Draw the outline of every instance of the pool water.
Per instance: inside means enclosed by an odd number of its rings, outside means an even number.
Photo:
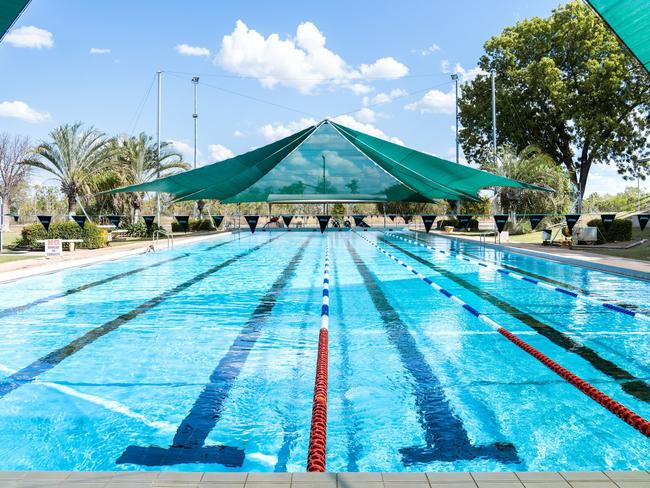
[[[31,470],[305,471],[320,317],[325,249],[331,253],[327,465],[328,471],[433,471],[650,469],[650,440],[635,430],[459,306],[362,239],[367,238],[641,416],[650,419],[650,322],[524,282],[495,271],[376,232],[355,233],[261,232],[239,236],[224,235],[195,245],[0,284],[0,470]],[[429,246],[499,265],[649,315],[650,283],[430,236]]]

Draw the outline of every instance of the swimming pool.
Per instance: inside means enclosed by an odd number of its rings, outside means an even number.
[[[324,257],[329,249],[330,273],[327,463],[328,471],[432,471],[650,469],[650,440],[546,367],[464,308],[377,249],[373,243],[462,301],[646,419],[650,417],[650,321],[602,306],[604,302],[649,315],[650,283],[430,236],[429,249],[412,243],[414,234],[402,231],[393,236],[376,232],[342,233],[278,232],[223,236],[194,245],[1,284],[0,387],[0,470],[76,470],[305,471],[320,321]],[[590,297],[591,301],[508,276],[498,268]]]

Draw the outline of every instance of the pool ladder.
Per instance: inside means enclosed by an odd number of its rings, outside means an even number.
[[[163,229],[157,229],[153,234],[152,243],[155,249],[156,245],[160,239],[160,235],[166,237],[167,243],[167,249],[174,248],[174,240],[173,233],[169,233]]]

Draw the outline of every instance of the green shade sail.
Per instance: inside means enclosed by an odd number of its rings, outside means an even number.
[[[631,52],[636,57],[646,70],[650,72],[650,0],[586,0],[591,6]]]
[[[428,202],[436,199],[475,200],[482,187],[504,186],[538,190],[548,190],[451,162],[362,133],[333,122],[326,120],[316,125],[268,145],[218,163],[137,185],[116,189],[111,192],[153,191],[173,194],[176,201],[214,199],[227,203],[260,202],[278,203],[355,202],[385,202],[389,201]]]
[[[0,0],[0,42],[15,21],[28,4],[30,0]]]

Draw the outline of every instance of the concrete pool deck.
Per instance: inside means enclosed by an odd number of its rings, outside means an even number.
[[[251,473],[183,472],[80,472],[55,471],[0,471],[0,487],[5,488],[33,488],[40,487],[77,488],[262,488],[650,488],[650,472],[644,471],[540,472],[481,472],[415,473]]]

